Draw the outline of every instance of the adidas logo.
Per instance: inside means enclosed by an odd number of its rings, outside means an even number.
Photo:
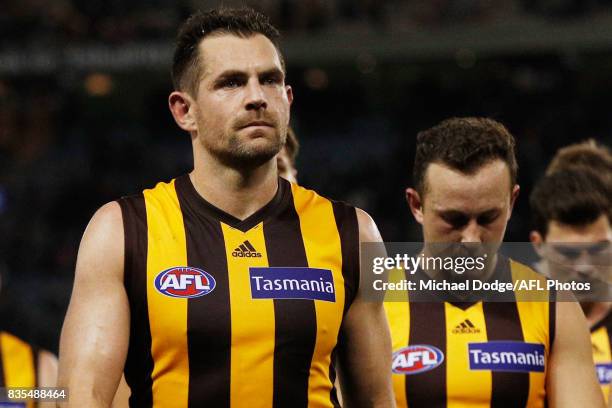
[[[252,245],[247,239],[242,244],[235,248],[232,254],[233,257],[250,258],[261,258],[262,256]]]
[[[480,333],[480,329],[476,328],[472,322],[468,319],[465,319],[465,320],[454,328],[452,332],[455,334],[469,334]]]

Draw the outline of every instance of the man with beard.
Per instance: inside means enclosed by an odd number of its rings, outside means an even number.
[[[589,358],[590,352],[584,317],[575,302],[554,302],[555,292],[547,293],[553,301],[531,302],[520,300],[515,292],[511,292],[512,299],[504,298],[505,302],[467,301],[448,297],[437,301],[414,301],[408,292],[408,302],[389,302],[385,303],[392,334],[393,361],[392,365],[394,390],[398,407],[428,407],[575,407],[579,406],[600,407],[604,405]],[[413,215],[423,229],[425,248],[453,244],[470,248],[482,244],[497,246],[501,243],[519,190],[513,137],[503,125],[490,119],[478,118],[452,118],[418,134],[414,172],[415,188],[406,189],[407,200]],[[544,280],[527,267],[494,253],[479,277],[483,281],[515,282],[520,277],[535,280]]]
[[[169,107],[177,124],[192,136],[194,171],[139,194],[105,205],[95,214],[83,237],[78,256],[74,288],[61,339],[60,384],[70,388],[69,407],[108,407],[123,371],[131,389],[130,406],[143,407],[331,407],[337,404],[335,382],[337,360],[345,401],[358,401],[360,406],[394,406],[389,372],[390,342],[382,304],[364,301],[359,292],[359,241],[381,241],[376,226],[366,212],[327,199],[278,177],[276,156],[284,144],[293,92],[285,83],[285,68],[277,43],[278,33],[263,15],[248,9],[222,9],[193,15],[180,28],[173,64],[174,91],[169,95]]]
[[[529,197],[535,226],[529,237],[542,258],[536,267],[548,277],[567,282],[571,281],[588,282],[592,290],[584,293],[576,293],[586,317],[591,334],[592,352],[604,398],[611,404],[609,396],[612,377],[612,329],[611,276],[612,206],[610,200],[612,196],[610,181],[612,177],[612,154],[606,149],[590,141],[560,149],[547,170],[547,175],[537,183]]]

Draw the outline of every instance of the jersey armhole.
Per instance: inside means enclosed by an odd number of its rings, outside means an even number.
[[[553,287],[549,293],[549,343],[550,351],[552,351],[554,344],[556,329],[556,310],[557,298],[556,300],[557,295],[556,291]]]
[[[342,272],[345,282],[345,291],[347,295],[345,302],[344,315],[359,292],[360,281],[360,270],[359,261],[360,253],[359,230],[356,210],[354,207],[342,202],[332,201],[332,205],[340,240],[342,256]]]
[[[135,269],[141,260],[137,258],[143,254],[139,253],[147,250],[143,246],[145,241],[141,235],[147,233],[146,224],[146,208],[144,196],[142,193],[138,195],[127,197],[123,197],[117,201],[121,209],[123,222],[124,246],[124,270],[123,283],[129,296],[134,280]]]

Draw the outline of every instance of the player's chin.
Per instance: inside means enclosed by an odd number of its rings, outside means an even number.
[[[259,149],[257,150],[251,150],[246,153],[236,157],[237,162],[244,168],[251,168],[258,167],[274,159],[276,154],[273,149]]]
[[[226,151],[225,159],[230,162],[230,163],[239,167],[250,168],[259,166],[275,158],[282,147],[278,139],[256,138],[257,139],[242,140],[227,152]]]
[[[248,156],[269,156],[270,158],[276,155],[282,147],[280,140],[276,135],[266,135],[257,137],[243,138],[241,142],[241,146],[240,150]]]

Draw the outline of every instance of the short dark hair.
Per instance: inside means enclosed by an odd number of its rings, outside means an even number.
[[[518,168],[515,155],[515,140],[508,130],[500,123],[491,119],[475,117],[467,117],[463,118],[450,118],[427,130],[418,133],[417,137],[416,154],[413,173],[415,187],[422,197],[426,191],[425,178],[426,171],[430,163],[439,163],[467,174],[473,173],[484,165],[496,159],[502,160],[508,165],[511,181],[511,189],[516,183]]]
[[[291,127],[288,127],[287,131],[287,135],[285,144],[285,148],[288,156],[290,160],[291,164],[295,166],[296,159],[299,152],[299,142],[295,133]]]
[[[177,36],[172,68],[172,78],[174,89],[196,92],[200,70],[200,64],[198,46],[204,38],[214,34],[231,34],[243,38],[248,38],[256,34],[261,34],[268,38],[276,48],[284,71],[284,63],[278,42],[280,35],[278,30],[273,26],[265,15],[250,8],[241,8],[237,9],[227,8],[221,8],[203,12],[197,12],[190,16],[180,27]]]
[[[548,233],[549,222],[554,221],[573,226],[580,226],[587,225],[595,221],[603,214],[610,217],[610,188],[598,177],[592,171],[585,168],[570,168],[557,171],[547,175],[537,182],[530,196],[530,203],[534,229],[544,236]]]
[[[590,139],[583,142],[560,148],[546,170],[546,175],[563,169],[576,168],[586,168],[590,169],[600,177],[610,186],[612,186],[612,154],[607,147],[599,144],[594,139]]]

